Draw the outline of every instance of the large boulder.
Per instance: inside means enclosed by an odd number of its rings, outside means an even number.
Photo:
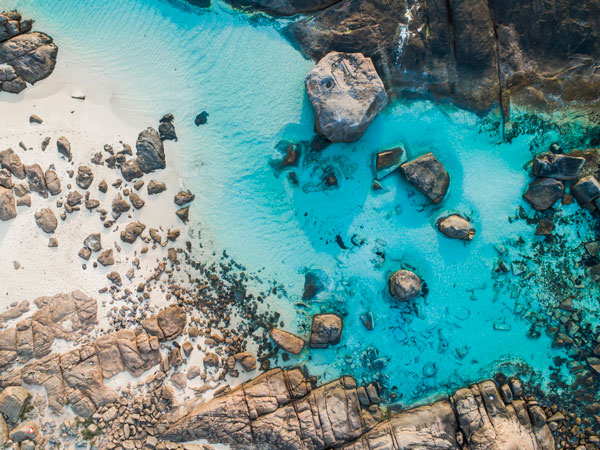
[[[406,163],[401,166],[401,170],[408,181],[435,204],[439,204],[445,196],[449,186],[450,178],[447,172],[443,166],[435,157],[431,152]]]
[[[388,98],[384,86],[375,69],[370,58],[365,58],[361,53],[351,53],[331,52],[321,59],[307,77],[305,82],[308,95],[315,109],[315,131],[324,136],[332,142],[352,142],[360,138],[373,119],[384,109],[388,102]]]
[[[8,189],[0,186],[0,220],[5,221],[11,220],[17,216],[16,205],[15,198],[12,189]]]
[[[50,208],[43,208],[35,213],[35,219],[36,223],[45,233],[52,234],[56,230],[58,223],[55,215]]]
[[[163,143],[158,132],[153,128],[150,127],[140,133],[137,140],[136,145],[137,164],[144,173],[148,173],[160,169],[164,169],[166,166],[164,148]]]
[[[304,346],[304,341],[299,337],[293,334],[286,331],[275,328],[270,332],[270,338],[281,348],[285,351],[294,354],[299,354],[302,350]]]
[[[180,306],[172,305],[162,310],[157,314],[149,317],[142,322],[142,326],[149,335],[156,336],[160,341],[173,339],[181,335],[187,322],[187,317],[185,312]]]
[[[585,159],[581,157],[576,157],[559,154],[549,153],[533,160],[532,171],[535,176],[551,178],[559,180],[573,180],[577,179],[585,163]]]
[[[468,241],[472,240],[475,234],[475,229],[469,221],[463,217],[457,214],[453,214],[448,216],[439,218],[436,222],[437,227],[439,231],[448,237],[455,239],[458,239]]]
[[[330,345],[334,345],[340,342],[343,325],[343,321],[341,317],[335,314],[318,314],[313,317],[311,329],[310,344],[310,348],[326,348]]]
[[[397,300],[404,301],[408,301],[417,296],[421,290],[421,280],[417,275],[410,271],[406,270],[400,270],[393,273],[388,280],[388,289],[390,294]]]
[[[571,191],[580,202],[584,205],[588,204],[592,202],[596,199],[600,197],[600,184],[594,176],[590,175],[579,179],[577,183],[572,186]]]
[[[121,232],[120,237],[122,241],[130,244],[134,243],[141,234],[145,229],[146,225],[138,221],[129,223],[126,227],[125,230]]]
[[[541,178],[531,182],[524,196],[524,197],[537,211],[543,211],[552,207],[557,200],[562,199],[564,192],[564,187],[563,183],[552,178]]]
[[[5,150],[0,152],[0,166],[9,170],[15,177],[20,179],[24,179],[26,175],[25,172],[25,168],[20,158],[11,148]]]
[[[19,386],[8,386],[0,394],[0,413],[4,414],[8,420],[15,421],[20,417],[30,397],[29,393],[23,388]]]
[[[45,172],[44,176],[46,184],[46,188],[51,195],[58,195],[61,191],[61,183],[59,178],[54,169],[49,169]]]

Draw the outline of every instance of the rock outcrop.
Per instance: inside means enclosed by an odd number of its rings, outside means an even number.
[[[210,442],[229,445],[232,449],[246,449],[275,450],[279,449],[322,450],[329,448],[341,448],[347,450],[396,449],[438,449],[457,450],[465,448],[476,450],[553,450],[555,445],[541,408],[533,402],[526,403],[518,392],[507,384],[502,386],[503,397],[495,382],[485,381],[460,390],[448,399],[399,413],[386,420],[378,406],[381,400],[375,385],[358,386],[352,377],[344,377],[316,388],[313,380],[307,378],[297,369],[283,371],[278,368],[265,373],[257,378],[203,404],[193,401],[183,405],[163,417],[157,428],[162,438],[178,442],[206,439]]]
[[[341,317],[336,314],[318,314],[313,316],[310,339],[310,348],[326,348],[330,345],[335,345],[340,343],[343,326],[343,321]]]
[[[306,78],[306,90],[315,110],[315,131],[324,136],[331,142],[351,142],[360,138],[373,119],[384,109],[388,102],[388,98],[383,84],[370,59],[359,53],[349,53],[331,52],[322,58]]]
[[[0,13],[0,91],[18,93],[26,88],[26,83],[33,84],[49,76],[55,67],[58,50],[51,37],[43,33],[37,32],[31,32],[32,20],[23,20],[18,11]]]
[[[0,332],[0,370],[16,361],[22,363],[26,362],[34,358],[40,358],[50,353],[54,339],[73,340],[78,336],[78,332],[89,330],[97,321],[97,301],[80,291],[74,291],[70,294],[61,294],[50,297],[40,297],[34,300],[39,309],[30,318],[22,320],[15,327]]]
[[[162,169],[166,167],[164,148],[163,143],[158,132],[153,128],[148,128],[139,134],[136,144],[136,162],[140,169],[145,173],[149,173],[155,170]]]
[[[359,52],[372,60],[391,97],[450,99],[455,104],[479,112],[484,112],[501,105],[503,114],[508,117],[511,104],[534,107],[546,110],[569,105],[594,105],[600,96],[600,74],[598,70],[600,31],[596,21],[600,14],[600,6],[596,0],[583,0],[574,4],[557,0],[545,2],[541,5],[535,0],[435,0],[424,2],[390,2],[383,0],[349,0],[341,2],[313,4],[319,11],[297,19],[288,26],[286,34],[296,41],[304,53],[317,61],[332,51]],[[274,10],[273,2],[268,0],[230,0],[231,2],[273,13],[289,15],[306,11],[306,2],[294,2],[298,7]]]

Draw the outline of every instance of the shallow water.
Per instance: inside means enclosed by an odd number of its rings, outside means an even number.
[[[303,87],[304,78],[313,65],[278,34],[276,24],[238,14],[219,2],[207,12],[178,2],[151,0],[99,0],[82,3],[76,0],[0,0],[0,9],[18,8],[24,15],[36,18],[36,28],[53,35],[64,57],[101,73],[112,94],[111,102],[124,119],[145,117],[153,125],[164,113],[173,112],[179,137],[178,154],[167,154],[168,164],[176,166],[186,186],[196,193],[191,216],[200,231],[202,244],[219,254],[224,250],[252,272],[280,281],[288,295],[272,304],[284,314],[286,330],[307,330],[311,313],[333,311],[346,314],[342,342],[335,348],[302,353],[285,364],[305,364],[311,373],[330,379],[346,372],[363,381],[379,379],[399,394],[402,402],[422,401],[427,397],[526,363],[538,371],[538,380],[546,380],[552,357],[564,353],[552,349],[550,338],[527,339],[529,324],[514,313],[515,299],[496,285],[493,275],[499,255],[495,246],[533,235],[533,228],[521,220],[511,224],[507,218],[514,215],[529,177],[523,166],[531,159],[530,138],[522,135],[510,144],[501,143],[497,132],[481,131],[485,124],[471,114],[422,102],[390,106],[374,121],[361,140],[352,144],[331,145],[312,161],[307,157],[296,171],[301,185],[295,188],[284,173],[276,176],[268,161],[279,154],[274,146],[282,139],[311,140],[314,116]],[[384,191],[371,190],[371,154],[401,142],[406,146],[410,159],[432,150],[451,175],[450,194],[439,207],[433,207],[395,173],[383,179]],[[396,304],[386,293],[387,275],[403,266],[411,266],[426,282],[430,293],[410,308]],[[478,232],[472,243],[455,242],[440,235],[432,225],[440,214],[452,211],[470,216]],[[301,300],[305,271],[311,269],[326,274],[326,289],[307,306],[296,306]],[[323,191],[314,189],[326,167],[338,173],[339,189]],[[375,329],[367,332],[358,317],[369,310],[374,314]],[[203,109],[209,112],[208,124],[196,128],[192,119]],[[336,242],[337,234],[349,249],[344,250]],[[574,228],[560,230],[576,239]]]

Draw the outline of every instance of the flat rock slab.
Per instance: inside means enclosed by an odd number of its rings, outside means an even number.
[[[304,341],[299,337],[293,334],[286,331],[274,328],[270,333],[270,338],[281,348],[285,351],[294,354],[299,354],[302,350],[304,346]]]
[[[532,171],[535,176],[550,178],[564,181],[577,179],[585,163],[585,159],[581,157],[576,157],[565,155],[549,153],[533,160]]]
[[[376,71],[370,58],[366,58],[360,53],[351,53],[331,52],[321,59],[307,77],[305,83],[307,92],[315,110],[315,130],[332,142],[352,142],[358,140],[375,117],[384,109],[388,102],[388,98],[383,83]]]
[[[562,182],[551,178],[541,178],[532,182],[524,195],[524,197],[536,210],[541,211],[547,210],[553,206],[555,202],[562,198],[564,194],[564,186]]]
[[[442,201],[446,194],[449,186],[450,178],[444,167],[435,157],[432,153],[428,153],[402,165],[401,169],[406,179],[422,193],[430,199],[434,204],[438,204]]]
[[[584,204],[588,204],[592,202],[596,199],[600,197],[600,184],[597,179],[593,176],[589,175],[580,179],[576,184],[572,186],[571,190],[574,195],[580,202]]]
[[[384,150],[375,154],[373,160],[373,175],[376,180],[380,180],[400,167],[407,159],[406,152],[403,146],[399,146],[394,148]]]

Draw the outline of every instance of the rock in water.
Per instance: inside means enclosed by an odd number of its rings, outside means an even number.
[[[331,52],[321,59],[314,69],[308,75],[305,82],[308,95],[315,109],[315,130],[332,142],[352,142],[358,140],[372,121],[387,105],[388,99],[384,86],[375,69],[370,58],[366,58],[360,53],[351,53]]]
[[[401,166],[407,160],[406,152],[403,146],[396,147],[379,152],[374,155],[373,168],[374,177],[376,180],[380,180]]]
[[[580,157],[575,157],[566,155],[549,153],[533,161],[532,171],[535,176],[558,179],[556,180],[574,180],[578,178],[579,174],[585,163],[585,159]]]
[[[542,178],[531,182],[524,196],[524,197],[537,211],[543,211],[552,207],[556,201],[562,198],[564,193],[564,187],[563,183],[552,178]]]
[[[35,219],[36,223],[45,233],[50,234],[54,233],[57,227],[58,223],[55,214],[49,208],[45,208],[40,210],[35,213]]]
[[[417,275],[410,271],[406,270],[400,270],[393,273],[388,280],[388,286],[389,292],[396,300],[403,301],[408,301],[417,296],[421,290],[421,280]]]
[[[439,204],[445,196],[449,186],[450,177],[444,167],[435,157],[432,153],[428,153],[402,165],[401,169],[406,179],[422,193],[428,197],[434,204]]]
[[[198,126],[206,124],[208,119],[209,115],[210,114],[205,111],[203,111],[197,115],[194,122],[196,126]]]
[[[0,186],[0,220],[5,221],[11,220],[17,216],[16,205],[15,198],[12,189],[8,189]]]
[[[335,314],[318,314],[313,317],[311,330],[310,343],[310,348],[327,348],[330,344],[334,345],[340,342],[343,325],[343,321],[342,318]]]
[[[575,197],[584,205],[588,204],[600,197],[600,184],[595,177],[590,175],[582,178],[578,180],[576,184],[572,186],[571,190]]]
[[[294,354],[299,354],[302,350],[304,346],[304,341],[299,337],[293,334],[286,331],[275,328],[270,333],[270,338],[281,348],[285,351]]]
[[[475,234],[475,230],[471,223],[468,220],[457,214],[453,214],[445,217],[441,217],[437,220],[436,224],[440,232],[451,238],[468,241],[472,240]]]
[[[164,169],[166,166],[164,148],[163,143],[158,132],[153,128],[150,127],[140,133],[137,140],[136,145],[137,164],[144,173],[148,173],[160,169]]]
[[[340,0],[253,0],[232,0],[231,3],[237,5],[247,8],[256,9],[263,11],[276,16],[290,16],[301,13],[305,13],[322,10],[338,2]],[[187,0],[193,2],[199,0]]]

